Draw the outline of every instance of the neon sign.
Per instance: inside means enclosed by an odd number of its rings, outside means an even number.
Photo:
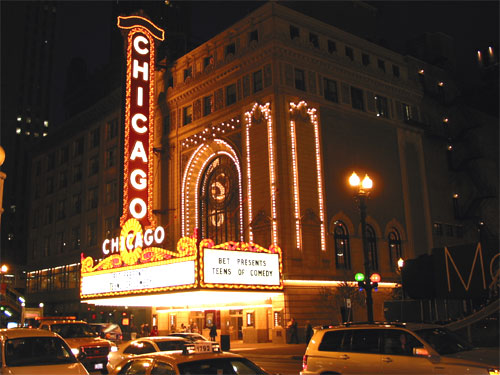
[[[136,16],[129,17],[118,17],[118,27],[128,30],[126,88],[125,110],[124,171],[123,208],[120,223],[122,227],[130,219],[137,219],[143,227],[155,226],[155,222],[152,213],[152,171],[153,163],[152,156],[154,129],[154,114],[155,44],[154,37],[162,42],[165,33],[145,18]]]

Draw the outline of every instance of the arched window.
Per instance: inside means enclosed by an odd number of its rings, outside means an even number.
[[[231,158],[226,155],[219,155],[209,164],[203,173],[200,188],[200,225],[202,238],[211,238],[216,244],[239,239],[239,213],[238,176],[236,168]]]
[[[336,267],[338,268],[351,269],[350,254],[349,235],[348,230],[345,224],[340,221],[336,221],[334,229],[335,255],[335,259]]]
[[[366,237],[368,250],[369,262],[371,271],[372,270],[378,270],[378,265],[377,246],[377,242],[375,232],[372,226],[368,224],[366,226]]]
[[[392,271],[397,267],[397,261],[402,257],[401,240],[400,234],[396,228],[392,228],[388,235],[388,241],[389,253],[390,265]]]

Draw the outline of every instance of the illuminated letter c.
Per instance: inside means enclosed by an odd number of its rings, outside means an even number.
[[[150,43],[149,42],[144,36],[140,36],[140,35],[136,37],[133,42],[134,49],[140,54],[144,55],[148,53],[149,51],[150,50],[146,48],[142,48],[138,45],[141,43],[146,45]]]

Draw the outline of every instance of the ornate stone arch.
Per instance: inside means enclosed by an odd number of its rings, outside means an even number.
[[[240,240],[243,241],[243,199],[241,165],[240,159],[234,147],[226,140],[216,138],[208,142],[201,144],[193,153],[189,159],[183,172],[181,191],[181,226],[182,236],[188,236],[193,235],[195,227],[197,228],[199,221],[199,195],[201,179],[202,174],[206,167],[212,161],[219,155],[227,155],[232,161],[236,167],[237,172],[239,201],[240,231]]]

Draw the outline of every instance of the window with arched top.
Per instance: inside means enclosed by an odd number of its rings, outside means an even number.
[[[391,271],[397,268],[397,263],[398,259],[402,258],[401,238],[399,233],[396,228],[392,228],[388,235],[388,241],[389,255]]]
[[[239,206],[238,183],[238,176],[236,168],[231,158],[226,155],[219,155],[207,166],[202,175],[200,190],[200,226],[202,238],[210,238],[217,244],[233,240],[239,240]]]
[[[373,270],[378,270],[377,242],[375,231],[371,225],[367,224],[366,227],[366,243],[368,250],[369,263],[370,265],[370,270],[375,271]]]
[[[350,256],[350,252],[349,235],[348,230],[345,224],[339,220],[335,222],[334,232],[335,254],[335,262],[337,268],[350,269],[351,267]]]

